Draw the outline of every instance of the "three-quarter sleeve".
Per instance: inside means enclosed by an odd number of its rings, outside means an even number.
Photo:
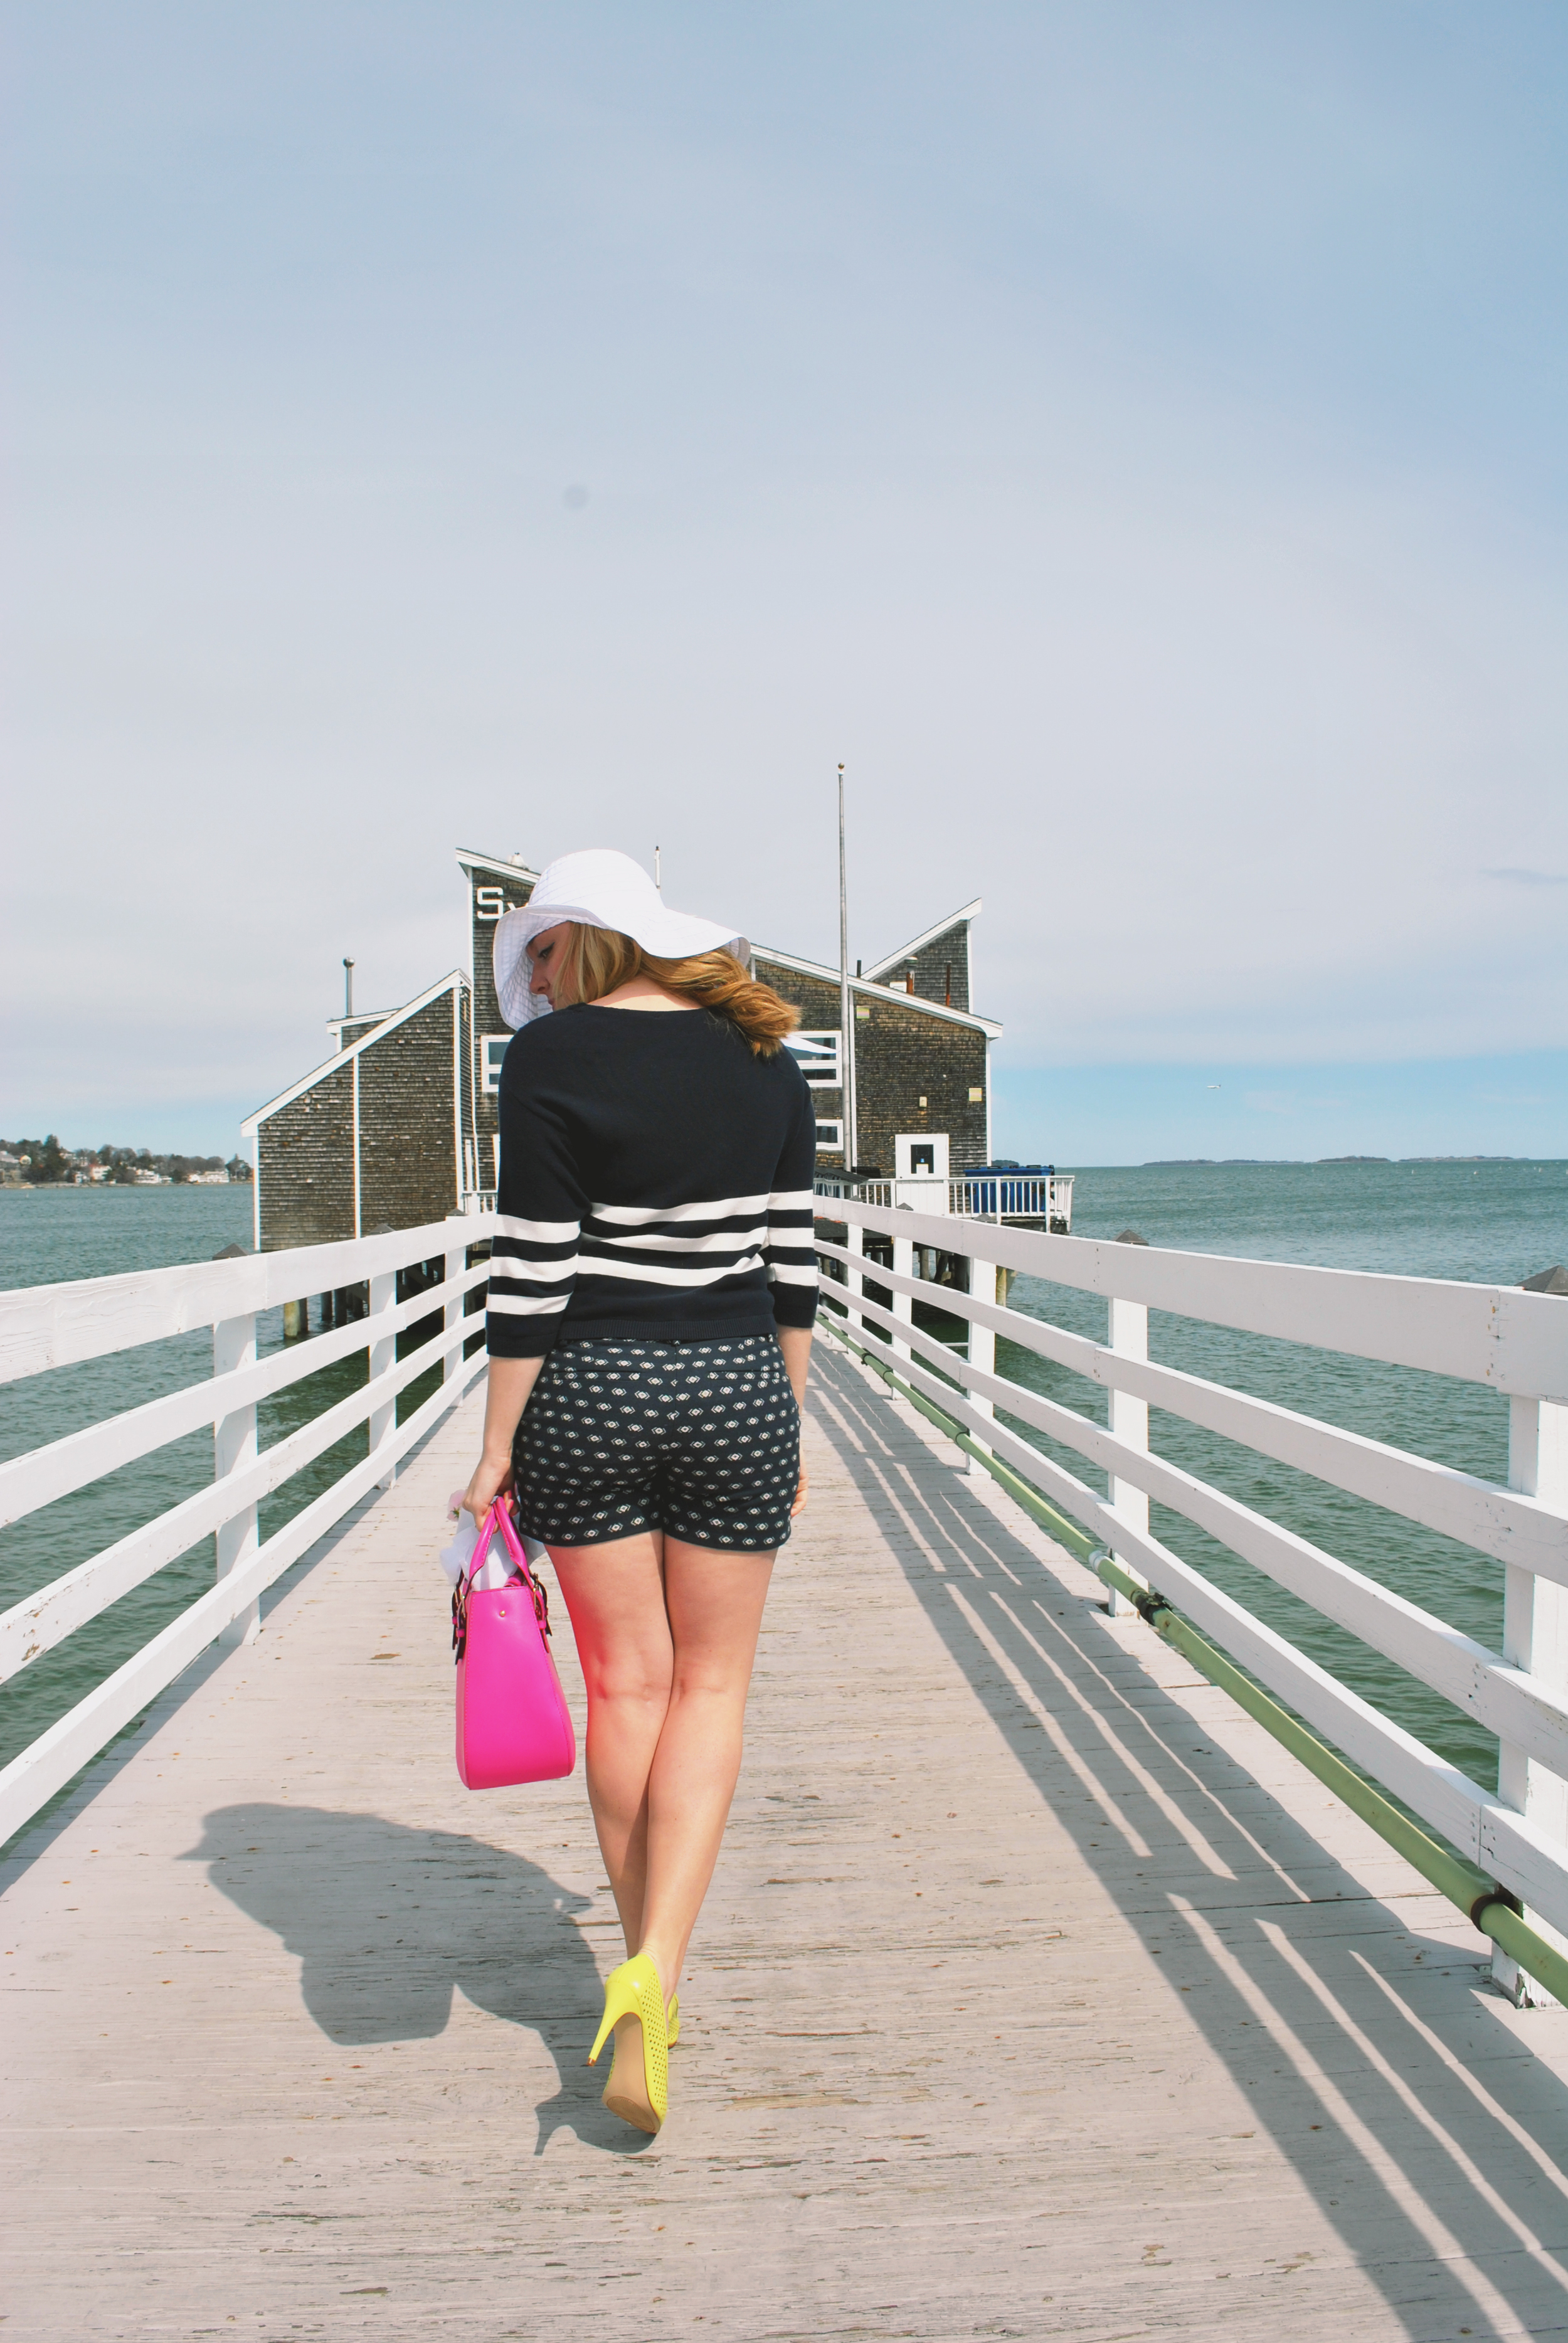
[[[515,1046],[504,1065],[498,1102],[500,1141],[497,1227],[493,1243],[487,1312],[487,1349],[491,1357],[541,1357],[553,1346],[578,1275],[579,1236],[586,1203],[559,1105],[514,1066]]]
[[[817,1310],[819,1275],[813,1236],[816,1122],[814,1097],[801,1078],[799,1103],[779,1161],[767,1206],[768,1233],[764,1256],[776,1322],[780,1327],[811,1327]]]

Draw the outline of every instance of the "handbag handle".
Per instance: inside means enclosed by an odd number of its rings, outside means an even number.
[[[499,1528],[513,1567],[528,1575],[527,1559],[512,1521],[510,1508],[504,1497],[498,1495],[487,1511],[467,1574],[470,1582],[477,1574],[487,1557],[496,1532]]]
[[[467,1601],[474,1582],[484,1564],[497,1528],[500,1531],[511,1566],[511,1577],[528,1591],[540,1630],[548,1641],[552,1635],[547,1587],[530,1569],[505,1497],[498,1494],[487,1513],[467,1571],[453,1590],[451,1601],[454,1654],[458,1660],[463,1656],[467,1636]]]

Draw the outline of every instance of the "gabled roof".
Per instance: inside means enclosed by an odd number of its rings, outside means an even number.
[[[852,993],[894,1004],[983,1032],[990,1039],[1000,1039],[1003,1026],[971,1012],[960,1011],[909,992],[901,986],[888,986],[865,977],[851,977],[850,987]],[[756,942],[752,950],[756,959],[769,960],[795,972],[814,977],[837,988],[841,984],[839,969],[817,962]],[[940,925],[930,932],[938,935],[950,920]]]
[[[890,970],[914,958],[924,947],[958,924],[967,922],[980,914],[983,907],[982,899],[976,899],[964,907],[942,919],[895,952],[876,962],[869,972],[872,980],[878,979]]]
[[[246,1118],[239,1126],[243,1136],[255,1135],[260,1124],[304,1093],[325,1076],[341,1070],[374,1042],[430,1005],[444,993],[455,989],[470,990],[470,980],[465,971],[456,969],[402,1008],[387,1015],[381,1022]]]
[[[520,859],[498,857],[458,848],[455,856],[464,870],[485,870],[510,878],[536,882],[540,873],[523,863]]]

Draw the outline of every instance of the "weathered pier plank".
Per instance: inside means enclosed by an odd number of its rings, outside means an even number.
[[[0,1874],[6,2025],[5,2331],[12,2337],[294,2334],[569,2338],[1261,2336],[1287,2319],[1297,2331],[1431,2338],[1568,2330],[1568,2013],[1518,2013],[1484,1987],[1486,1948],[1382,1844],[1137,1621],[1109,1622],[1100,1588],[882,1389],[829,1357],[812,1395],[813,1502],[769,1602],[735,1821],[688,1976],[667,2131],[647,2146],[602,2112],[584,2058],[618,1940],[580,1781],[470,1798],[451,1767],[450,1663],[433,1544],[477,1434],[473,1399],[282,1596],[256,1645],[214,1657]]]

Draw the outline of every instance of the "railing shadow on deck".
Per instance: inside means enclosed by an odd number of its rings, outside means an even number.
[[[560,2087],[537,2109],[538,2157],[558,2128],[569,2127],[587,2146],[636,2154],[650,2145],[599,2105],[606,2069],[585,2067],[584,2012],[597,2006],[601,1989],[594,1956],[575,1921],[590,1899],[554,1880],[540,1865],[467,1835],[407,1827],[368,1813],[247,1802],[217,1809],[205,1817],[203,1840],[184,1859],[205,1863],[212,1883],[301,1962],[301,1999],[326,2038],[341,2046],[435,2038],[449,2025],[454,1988],[501,2022],[535,2031],[556,2065]]]
[[[1345,1929],[1294,1926],[1300,1916],[1376,1901],[1268,1793],[1194,1733],[1192,1718],[1147,1675],[1137,1677],[1081,1598],[1060,1586],[1000,1519],[966,1501],[957,1471],[950,1498],[916,1484],[889,1452],[890,1405],[837,1357],[812,1393],[812,1412],[890,1538],[913,1592],[1008,1746],[1211,2046],[1351,2254],[1374,2278],[1391,2266],[1423,2265],[1420,2331],[1445,2314],[1453,2333],[1494,2334],[1540,2331],[1543,2295],[1553,2298],[1552,2331],[1568,2324],[1568,2092],[1552,2070],[1498,2036],[1487,2044],[1483,1993],[1470,1998],[1467,2023],[1442,2039],[1442,2016],[1420,2006]],[[1101,1843],[1131,1830],[1152,1851],[1136,1891]],[[1070,1733],[1077,1771],[1041,1726],[1020,1684]],[[1495,2298],[1490,2316],[1452,2260],[1480,2263]],[[1414,2314],[1410,2295],[1389,2307],[1408,2324]],[[1439,1967],[1465,1965],[1433,1940]],[[1256,1897],[1224,1880],[1258,1879]],[[1407,1926],[1389,1906],[1390,1933]]]

